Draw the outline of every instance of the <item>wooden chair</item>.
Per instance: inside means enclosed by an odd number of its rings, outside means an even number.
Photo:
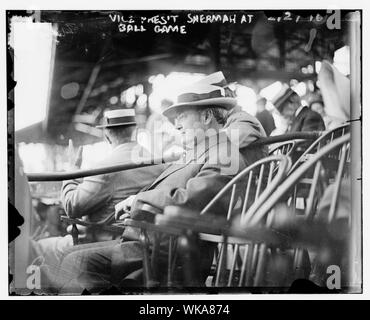
[[[270,255],[282,248],[286,249],[289,248],[294,248],[293,267],[289,269],[295,272],[294,279],[302,278],[302,268],[305,249],[311,249],[322,250],[321,246],[325,245],[333,250],[337,250],[338,241],[334,241],[335,246],[326,245],[330,242],[331,236],[326,227],[335,221],[338,205],[338,198],[343,179],[349,179],[349,156],[350,152],[349,147],[350,135],[347,134],[334,140],[330,143],[323,147],[310,159],[299,167],[296,171],[289,175],[276,191],[260,206],[248,223],[244,224],[244,228],[249,229],[246,233],[247,238],[253,233],[250,229],[257,225],[255,232],[263,225],[261,221],[267,221],[266,230],[259,230],[260,236],[270,240],[270,242],[264,240],[260,245],[260,250],[257,258],[257,262],[245,260],[245,263],[256,263],[256,270],[251,271],[254,276],[254,285],[263,285],[262,277],[266,272],[267,247],[269,247]],[[320,176],[325,175],[325,170],[332,170],[334,169],[325,167],[325,160],[330,157],[339,154],[339,161],[336,170],[335,179],[330,182],[333,191],[330,200],[330,207],[328,211],[327,219],[324,224],[322,218],[318,221],[315,217],[317,212],[317,205],[322,198],[323,192],[318,194],[320,180]],[[291,194],[292,187],[298,184],[300,180],[305,179],[305,174],[313,167],[315,175],[310,187],[308,195],[307,204],[304,211],[304,215],[298,215],[293,204],[286,195]],[[286,217],[275,217],[277,208],[280,204],[284,204],[286,209],[283,213]],[[279,222],[278,227],[274,226],[274,220]],[[277,233],[281,239],[276,238]],[[328,186],[326,184],[325,191]]]
[[[94,236],[94,231],[99,230],[103,230],[112,233],[112,238],[114,235],[118,235],[122,233],[122,229],[112,224],[115,220],[115,213],[113,212],[104,219],[100,221],[96,222],[92,222],[86,221],[82,219],[77,218],[73,218],[66,216],[61,216],[61,221],[62,221],[72,226],[71,233],[73,241],[73,245],[79,244],[79,235],[80,233],[77,226],[80,225],[90,229],[90,231]]]
[[[269,150],[269,155],[276,155],[280,154],[288,156],[294,151],[297,145],[297,141],[295,140],[289,140],[291,141],[287,141],[274,146]]]
[[[321,163],[325,168],[325,175],[321,175],[319,180],[318,180],[321,168],[312,168],[306,171],[304,177],[296,184],[294,186],[292,190],[292,196],[291,200],[293,203],[292,207],[303,209],[313,205],[318,201],[318,197],[310,198],[310,187],[312,184],[316,185],[316,193],[318,194],[322,193],[324,189],[335,177],[339,163],[339,161],[341,154],[341,149],[336,149],[322,159]],[[293,164],[290,170],[289,174],[291,174],[305,162],[311,158],[323,147],[331,143],[336,139],[345,135],[350,129],[349,124],[345,124],[326,132],[325,132],[306,149],[303,153]],[[313,201],[315,203],[307,203],[307,200]]]
[[[315,154],[324,146],[330,143],[339,137],[343,136],[349,132],[350,128],[349,123],[347,123],[332,129],[328,131],[324,131],[319,137],[319,138],[314,141],[302,154],[293,164],[291,171],[292,172],[298,168],[302,163],[306,161]]]
[[[163,227],[183,229],[180,251],[188,252],[189,260],[193,265],[197,265],[196,255],[191,256],[196,242],[196,234],[201,239],[208,241],[221,241],[222,248],[219,252],[213,276],[212,286],[229,287],[265,288],[272,284],[267,279],[278,278],[279,282],[274,284],[280,288],[288,285],[295,279],[303,278],[302,270],[305,248],[319,248],[323,245],[323,238],[326,242],[330,236],[325,225],[314,220],[317,202],[314,201],[315,191],[319,183],[319,176],[314,180],[310,188],[308,203],[303,216],[297,216],[286,195],[304,177],[306,172],[314,167],[315,172],[325,171],[324,160],[334,154],[340,153],[340,160],[337,167],[335,180],[331,182],[333,189],[327,221],[328,225],[335,220],[339,193],[343,177],[348,178],[349,150],[349,133],[333,141],[321,149],[310,159],[289,176],[281,184],[261,205],[257,206],[256,210],[251,210],[248,219],[243,219],[241,224],[226,225],[220,221],[213,224],[201,223],[195,226],[191,221],[187,223],[175,216],[158,216],[157,221]],[[285,204],[282,218],[276,216],[277,204]],[[226,254],[227,248],[233,252],[231,256]],[[290,257],[286,253],[294,249]],[[291,277],[285,277],[289,272],[293,273]],[[193,275],[188,275],[189,279],[198,277]],[[203,233],[206,229],[208,233],[204,237]],[[277,270],[276,266],[281,267],[281,271]]]
[[[149,164],[145,161],[141,164],[127,164],[87,170],[80,170],[75,172],[63,173],[33,173],[27,174],[30,181],[59,181],[67,179],[78,178],[93,175],[100,173],[107,173],[116,172],[120,170],[127,170]],[[94,231],[103,230],[110,232],[112,232],[112,236],[118,235],[123,230],[116,224],[112,226],[114,222],[114,212],[111,215],[101,221],[95,222],[89,222],[79,218],[73,218],[66,216],[61,217],[62,221],[72,226],[71,233],[74,245],[79,244],[79,233],[78,226],[80,225],[89,228]],[[252,143],[249,147],[254,147],[264,145],[269,145],[280,142],[290,144],[294,141],[312,141],[320,135],[318,132],[299,132],[297,133],[292,133],[278,136],[263,138]],[[155,163],[170,161],[177,159],[176,157],[170,157],[168,158],[159,160],[155,160]],[[284,149],[283,152],[275,152],[279,154],[292,151],[292,148],[279,148]]]
[[[260,207],[253,220],[254,223],[267,214],[279,201],[283,200],[289,202],[289,198],[286,198],[286,194],[290,193],[290,197],[294,197],[290,192],[295,185],[303,180],[307,171],[313,169],[315,175],[310,187],[307,201],[307,205],[303,216],[305,220],[313,220],[315,213],[315,208],[314,203],[318,203],[314,199],[315,195],[319,197],[323,194],[317,194],[317,189],[320,182],[320,177],[325,177],[325,170],[336,171],[335,179],[330,181],[330,184],[334,185],[336,190],[333,196],[333,200],[330,208],[329,221],[332,221],[335,216],[335,210],[338,197],[338,191],[343,177],[348,178],[349,176],[350,152],[350,134],[348,133],[343,136],[336,139],[322,148],[308,160],[301,165],[296,171],[290,173],[284,182]],[[338,156],[338,165],[335,169],[326,167],[326,159],[333,157],[334,156]]]
[[[195,265],[191,254],[185,249],[184,244],[195,243],[199,246],[203,243],[213,244],[216,254],[211,274],[213,286],[223,286],[223,276],[217,268],[219,261],[224,261],[227,252],[227,246],[224,242],[224,235],[219,232],[207,233],[207,230],[214,230],[215,225],[224,227],[233,224],[241,224],[251,218],[256,211],[284,179],[291,165],[290,159],[285,156],[270,156],[257,162],[245,169],[230,181],[208,204],[199,214],[183,208],[173,207],[166,207],[163,214],[156,214],[156,224],[128,219],[124,220],[124,225],[141,229],[141,241],[143,246],[144,262],[144,283],[147,288],[164,284],[158,270],[160,263],[160,241],[164,235],[168,239],[167,260],[167,268],[166,287],[173,287],[180,254],[182,262],[187,266],[182,269],[186,271],[181,286],[199,287],[203,285],[204,280],[200,274],[199,265]],[[227,195],[229,200],[228,212],[222,217],[212,214],[220,199],[224,199]],[[239,252],[238,244],[233,244],[233,251]],[[200,254],[199,250],[192,250],[196,256]],[[150,206],[146,206],[148,212],[152,212]],[[195,239],[190,235],[199,234]],[[236,264],[236,253],[234,260]]]

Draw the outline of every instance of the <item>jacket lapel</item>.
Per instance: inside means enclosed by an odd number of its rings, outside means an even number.
[[[164,171],[162,173],[152,184],[142,190],[143,191],[145,191],[151,189],[161,181],[166,178],[170,175],[179,170],[187,166],[187,164],[178,164],[176,163],[171,165]]]

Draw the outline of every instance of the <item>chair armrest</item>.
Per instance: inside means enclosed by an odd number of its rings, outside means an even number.
[[[206,214],[202,215],[198,212],[185,208],[178,206],[169,206],[165,208],[163,215],[157,215],[155,221],[157,225],[159,225],[186,231],[189,232],[218,234],[222,233],[225,229],[229,227],[229,224],[225,218],[210,214]]]
[[[129,219],[125,219],[122,223],[125,227],[131,227],[140,229],[148,231],[155,232],[164,233],[174,235],[179,235],[183,234],[182,230],[180,229],[175,228],[161,225],[159,225],[149,222],[144,221],[140,221],[128,218]]]
[[[116,233],[123,232],[124,228],[125,227],[119,224],[113,224],[114,218],[114,212],[104,219],[100,221],[96,222],[85,221],[81,219],[68,217],[69,216],[62,216],[60,217],[61,221],[62,221],[70,225],[79,225],[84,226],[88,228],[100,229],[103,230]]]
[[[116,227],[122,225],[118,223],[114,223],[115,221],[115,214],[114,212],[112,213],[102,220],[97,222],[86,221],[78,218],[72,218],[68,216],[62,216],[60,217],[61,221],[65,222],[68,224],[73,224],[80,225],[88,227],[92,227],[96,228],[106,226],[113,224],[113,222]],[[162,211],[158,208],[153,206],[146,203],[140,202],[138,205],[138,210],[139,210],[145,214],[149,214],[153,215],[162,213]]]
[[[176,235],[182,235],[188,231],[192,231],[196,233],[205,232],[216,234],[220,234],[228,226],[228,222],[223,218],[208,214],[206,215],[201,215],[197,212],[178,206],[169,206],[165,208],[164,212],[148,204],[142,203],[139,210],[146,214],[151,214],[154,218],[154,222],[129,218],[122,221],[119,225],[128,226],[144,230]]]
[[[72,218],[68,216],[61,216],[60,219],[61,221],[66,223],[70,225],[73,224],[85,226],[89,226],[90,222],[85,221],[78,218]]]
[[[73,224],[82,225],[88,227],[96,227],[105,226],[111,224],[113,221],[114,223],[114,213],[112,213],[102,220],[97,222],[93,222],[87,221],[77,218],[73,218],[66,216],[61,216],[60,220],[69,224]]]
[[[135,220],[142,221],[148,221],[153,222],[156,215],[164,213],[162,209],[154,206],[140,200],[136,203],[134,210],[132,207],[130,212],[129,213],[131,218]]]
[[[169,233],[179,235],[181,230],[174,228],[170,228],[158,225],[157,225],[152,221],[140,220],[131,218],[127,218],[120,222],[120,225],[127,227],[131,227],[140,229],[150,231],[165,233]],[[137,212],[136,216],[145,217],[149,218],[150,220],[154,220],[158,217],[163,215],[163,211],[159,208],[146,203],[140,201],[137,206],[136,210]]]
[[[308,221],[301,218],[303,217],[295,217],[287,223],[282,225],[269,227],[261,226],[243,228],[235,226],[227,228],[223,231],[223,235],[228,237],[228,242],[239,243],[250,241],[256,243],[265,243],[269,246],[291,248],[303,248],[322,249],[323,247],[332,245],[336,247],[345,241],[345,237],[342,238],[332,232],[338,228],[330,223],[326,223],[321,221]]]
[[[281,247],[292,247],[309,246],[320,247],[322,237],[316,235],[327,235],[326,226],[316,223],[303,222],[299,217],[296,217],[286,225],[269,227],[262,226],[250,227],[231,226],[229,222],[224,218],[209,214],[205,215],[201,215],[197,212],[178,206],[167,206],[163,213],[155,215],[155,222],[140,221],[132,219],[125,219],[122,223],[122,225],[136,228],[148,231],[180,236],[192,233],[199,234],[202,240],[214,242],[220,242],[221,237],[227,237],[228,243],[246,243],[250,242],[259,243],[265,243],[269,245]],[[150,205],[142,207],[146,210],[150,208]],[[153,212],[147,211],[153,214]]]

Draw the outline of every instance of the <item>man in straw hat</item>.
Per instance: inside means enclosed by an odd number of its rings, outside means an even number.
[[[113,212],[116,204],[131,195],[135,194],[144,187],[153,181],[165,168],[159,165],[148,168],[141,168],[106,174],[96,176],[86,177],[82,181],[70,180],[63,183],[62,192],[62,199],[63,205],[67,214],[72,217],[81,217],[87,214],[90,221],[96,222],[103,219]],[[130,163],[133,161],[133,155],[136,154],[138,145],[133,136],[136,126],[135,113],[135,109],[117,109],[104,112],[103,123],[96,128],[103,128],[105,138],[112,148],[111,152],[100,162],[95,166],[102,167]]]
[[[234,98],[226,97],[224,89],[217,84],[223,79],[217,73],[215,77],[208,77],[195,83],[178,96],[178,101],[164,110],[163,114],[171,120],[182,135],[185,152],[183,158],[169,167],[152,183],[134,197],[129,198],[116,206],[117,218],[124,212],[130,211],[131,218],[139,220],[153,221],[153,215],[144,214],[140,209],[141,203],[147,203],[161,210],[170,205],[174,205],[188,208],[195,212],[200,212],[215,195],[238,173],[248,165],[240,154],[238,148],[232,145],[225,132],[220,131],[225,122],[226,111],[232,109],[237,102]],[[128,280],[142,265],[143,258],[141,246],[136,229],[126,227],[122,238],[127,240],[107,242],[106,246],[73,251],[64,258],[60,267],[61,272],[58,280],[62,288],[62,292],[77,293],[84,289],[94,291],[114,285],[120,287],[126,286],[123,279]],[[208,271],[213,258],[213,251],[206,245],[202,245],[198,248],[202,253],[202,264],[201,269]],[[212,213],[226,215],[228,199],[221,199],[215,207],[217,211]],[[226,156],[231,152],[231,157]]]
[[[288,120],[289,126],[288,132],[315,131],[321,131],[325,130],[325,125],[323,120],[321,116],[316,112],[310,109],[306,106],[302,105],[299,95],[286,84],[284,84],[282,88],[275,97],[271,101],[283,117]]]
[[[67,215],[73,218],[83,218],[94,223],[104,219],[115,211],[115,205],[128,197],[137,193],[144,187],[153,182],[156,177],[165,169],[165,165],[154,165],[156,166],[146,167],[111,173],[103,174],[65,181],[63,183],[61,193],[61,198],[63,206]],[[103,125],[96,126],[104,129],[105,138],[112,148],[112,149],[101,162],[96,163],[96,167],[102,167],[118,165],[133,162],[132,158],[133,150],[139,146],[132,138],[136,125],[134,109],[118,109],[104,112]],[[51,265],[56,264],[63,255],[66,248],[72,246],[72,240],[70,235],[65,237],[60,237],[48,238],[38,241],[40,248],[46,259],[46,263]],[[106,241],[112,239],[112,234],[108,232],[98,229],[94,230],[87,229],[84,242]],[[75,160],[77,163],[81,163],[82,148],[80,149]],[[71,164],[71,169],[78,169],[80,166]]]

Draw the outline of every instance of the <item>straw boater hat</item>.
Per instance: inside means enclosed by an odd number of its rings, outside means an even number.
[[[298,95],[297,93],[286,84],[284,84],[281,89],[274,97],[271,101],[271,102],[279,112],[281,112],[283,108],[284,104],[287,100],[289,98],[293,95]]]
[[[230,110],[235,106],[237,102],[235,98],[229,97],[226,96],[225,89],[228,85],[222,72],[216,72],[202,79],[183,89],[181,94],[178,95],[176,103],[166,108],[162,113],[171,120],[175,117],[177,111],[185,107],[194,106],[192,107],[202,108],[210,106],[215,106]]]
[[[114,110],[106,111],[105,110],[103,120],[103,124],[102,124],[96,127],[98,128],[109,128],[121,126],[134,125],[136,124],[135,117],[135,110],[133,109],[118,109]]]

